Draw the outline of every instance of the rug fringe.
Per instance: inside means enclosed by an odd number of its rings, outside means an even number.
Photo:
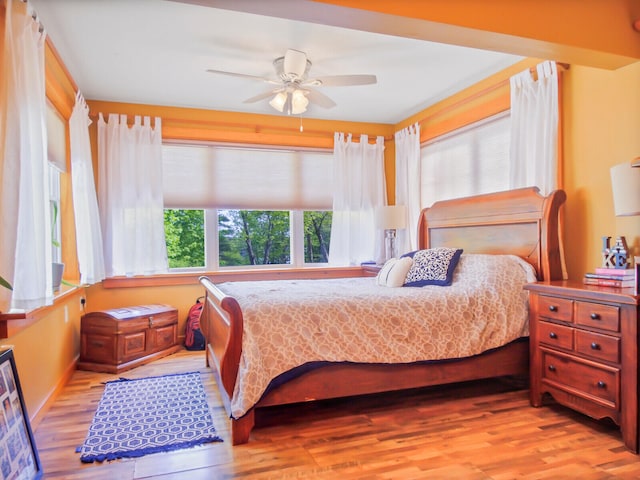
[[[194,441],[185,442],[166,446],[158,446],[134,451],[116,452],[111,452],[107,454],[81,456],[80,459],[82,463],[90,463],[116,460],[122,458],[136,458],[150,454],[166,452],[195,447],[214,442],[223,442],[223,439],[216,435],[207,437]]]

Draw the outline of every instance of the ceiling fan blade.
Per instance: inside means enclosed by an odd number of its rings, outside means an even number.
[[[210,73],[225,75],[240,78],[244,78],[248,79],[261,81],[274,84],[280,84],[281,82],[276,80],[258,76],[239,73],[224,71],[217,70],[213,69],[207,69],[206,71]]]
[[[319,77],[306,81],[303,85],[324,86],[348,86],[377,84],[377,77],[374,75],[356,74],[354,75],[339,75]]]
[[[283,69],[285,74],[293,74],[299,78],[303,76],[307,67],[307,57],[305,53],[297,50],[292,49],[288,49],[285,54],[284,58],[284,62]]]
[[[337,104],[330,98],[324,94],[317,91],[309,89],[310,90],[306,90],[306,95],[310,102],[314,103],[314,104],[324,108],[333,108]]]
[[[277,88],[275,89],[271,89],[255,96],[247,99],[242,102],[245,103],[254,103],[263,99],[268,98],[284,90],[281,88]]]

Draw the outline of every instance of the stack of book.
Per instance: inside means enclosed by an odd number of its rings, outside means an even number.
[[[599,267],[595,269],[595,273],[586,273],[584,279],[584,284],[603,286],[617,287],[621,288],[626,287],[633,287],[635,284],[635,272],[634,268],[624,269],[609,268],[603,267]]]

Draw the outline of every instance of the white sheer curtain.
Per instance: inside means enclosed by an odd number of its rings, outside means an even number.
[[[382,258],[382,231],[376,230],[374,222],[375,208],[386,204],[386,192],[384,172],[384,138],[378,135],[375,144],[369,144],[368,135],[361,135],[358,142],[352,141],[352,134],[334,133],[334,180],[333,213],[329,258],[330,265],[357,265],[364,261],[378,260]]]
[[[6,311],[8,305],[15,309],[33,309],[53,302],[51,267],[52,257],[50,234],[50,221],[46,131],[46,105],[44,71],[44,47],[46,35],[38,22],[31,17],[29,5],[16,0],[6,0],[6,15],[2,53],[2,81],[0,95],[0,184],[0,275],[14,285],[10,301],[8,289],[0,288],[0,310]]]
[[[420,124],[417,123],[395,133],[396,161],[396,204],[407,206],[407,228],[397,232],[396,248],[400,254],[415,250],[417,246],[417,232],[419,215],[421,210],[421,193],[420,189],[421,179]]]
[[[511,164],[510,187],[515,188],[536,185],[544,196],[557,188],[558,96],[558,74],[555,62],[546,61],[536,66],[538,80],[534,80],[531,72],[527,70],[511,77],[511,108],[512,128],[510,154]]]
[[[89,134],[88,128],[91,122],[89,118],[89,110],[82,95],[79,91],[76,96],[75,104],[69,120],[70,148],[73,200],[76,232],[83,232],[76,236],[77,251],[80,273],[80,283],[85,284],[92,284],[100,281],[105,278],[105,272],[103,252],[103,246],[92,161]]]
[[[168,265],[164,232],[164,215],[162,189],[161,119],[156,117],[152,129],[151,118],[136,116],[132,127],[128,128],[126,115],[109,114],[108,124],[100,113],[98,122],[99,190],[99,204],[103,237],[106,276],[162,274],[168,270]]]

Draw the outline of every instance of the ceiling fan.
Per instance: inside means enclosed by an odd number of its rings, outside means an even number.
[[[206,72],[262,81],[276,86],[256,96],[246,99],[243,103],[253,103],[271,97],[269,104],[276,110],[289,114],[300,114],[306,111],[309,101],[323,108],[332,108],[337,104],[326,95],[314,89],[314,87],[329,86],[347,86],[375,84],[377,80],[376,76],[363,74],[322,76],[313,78],[307,77],[312,64],[305,53],[294,49],[288,49],[284,56],[276,58],[273,62],[277,78],[271,78],[211,69]]]

